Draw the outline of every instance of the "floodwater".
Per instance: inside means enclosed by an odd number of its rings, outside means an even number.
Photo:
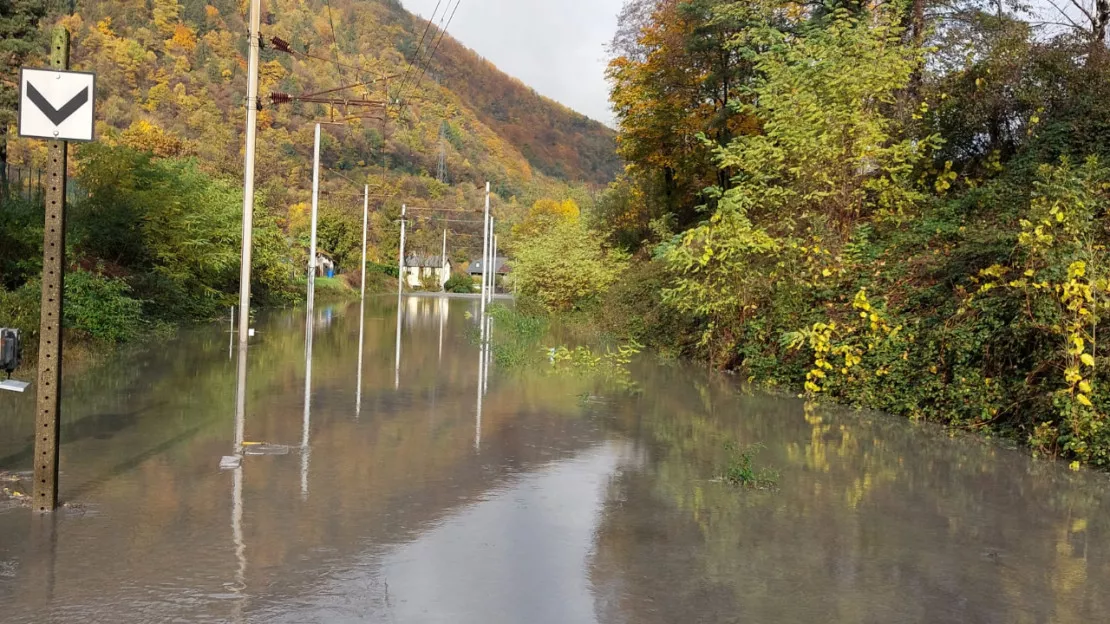
[[[1106,476],[1030,459],[1023,453],[879,415],[806,407],[800,401],[747,392],[729,379],[643,357],[631,366],[632,387],[604,379],[485,364],[473,338],[475,301],[406,298],[399,335],[395,299],[368,299],[361,326],[364,348],[359,367],[360,306],[316,307],[311,349],[307,349],[304,312],[281,312],[262,319],[247,358],[242,417],[237,419],[237,360],[225,326],[192,329],[164,344],[124,352],[66,380],[60,494],[70,507],[52,516],[37,517],[24,507],[0,506],[0,622],[265,622],[502,623],[939,622],[1072,623],[1106,621],[1110,608],[1110,489]],[[33,394],[0,396],[0,471],[30,469]],[[755,463],[779,472],[777,489],[740,489],[719,481],[728,443],[764,445]],[[244,456],[240,468],[220,471],[221,457],[234,454],[238,437],[257,453]]]

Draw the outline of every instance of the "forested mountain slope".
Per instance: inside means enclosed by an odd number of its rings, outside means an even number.
[[[386,121],[367,119],[327,128],[322,157],[327,168],[348,172],[359,182],[386,169],[389,184],[407,194],[430,199],[446,190],[435,181],[442,141],[446,155],[446,182],[469,190],[491,180],[500,196],[526,201],[570,185],[602,185],[613,179],[619,167],[612,131],[535,93],[447,36],[432,61],[424,64],[438,40],[435,27],[425,35],[427,22],[405,11],[396,0],[331,1],[276,0],[264,3],[261,91],[264,97],[275,91],[297,94],[330,90],[354,83],[369,83],[333,96],[391,101]],[[229,174],[240,173],[247,56],[246,3],[221,0],[112,0],[80,4],[76,15],[59,18],[73,32],[73,68],[98,72],[98,129],[104,140],[150,150],[160,156],[196,156],[207,170]],[[272,105],[264,99],[259,132],[259,184],[271,209],[277,212],[301,199],[308,186],[313,122],[381,112],[322,105]],[[35,161],[34,145],[13,145],[11,160]],[[282,53],[269,43],[274,36],[289,42],[296,55]],[[370,177],[373,186],[384,182]]]

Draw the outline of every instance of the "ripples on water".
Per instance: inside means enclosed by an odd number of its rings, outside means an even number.
[[[394,300],[368,299],[361,330],[364,346],[359,380],[360,306],[317,309],[313,325],[312,374],[306,399],[305,318],[292,311],[267,318],[248,356],[242,439],[287,450],[245,456],[240,470],[219,471],[220,458],[234,452],[237,370],[223,326],[188,331],[166,345],[127,352],[68,380],[65,394],[61,492],[72,508],[48,518],[0,506],[0,622],[277,622],[612,623],[735,622],[1094,622],[1110,614],[1106,478],[1029,460],[1024,454],[876,415],[806,408],[798,401],[752,394],[696,371],[643,358],[633,366],[636,394],[594,379],[488,368],[468,338],[470,301],[407,298],[398,342]],[[0,395],[0,472],[28,469],[34,395]],[[718,482],[726,441],[765,446],[758,461],[780,472],[777,491],[747,491]]]

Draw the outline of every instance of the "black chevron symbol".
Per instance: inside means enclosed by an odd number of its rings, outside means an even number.
[[[27,95],[29,100],[36,105],[56,127],[62,123],[89,101],[88,86],[59,109],[55,109],[37,89],[28,81],[27,86]]]

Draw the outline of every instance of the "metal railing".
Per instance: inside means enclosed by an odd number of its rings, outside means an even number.
[[[45,205],[45,190],[47,174],[44,169],[11,164],[7,164],[0,173],[0,201],[7,201],[11,199],[20,198],[39,205]],[[67,201],[72,202],[87,199],[88,193],[71,178],[67,182]]]

